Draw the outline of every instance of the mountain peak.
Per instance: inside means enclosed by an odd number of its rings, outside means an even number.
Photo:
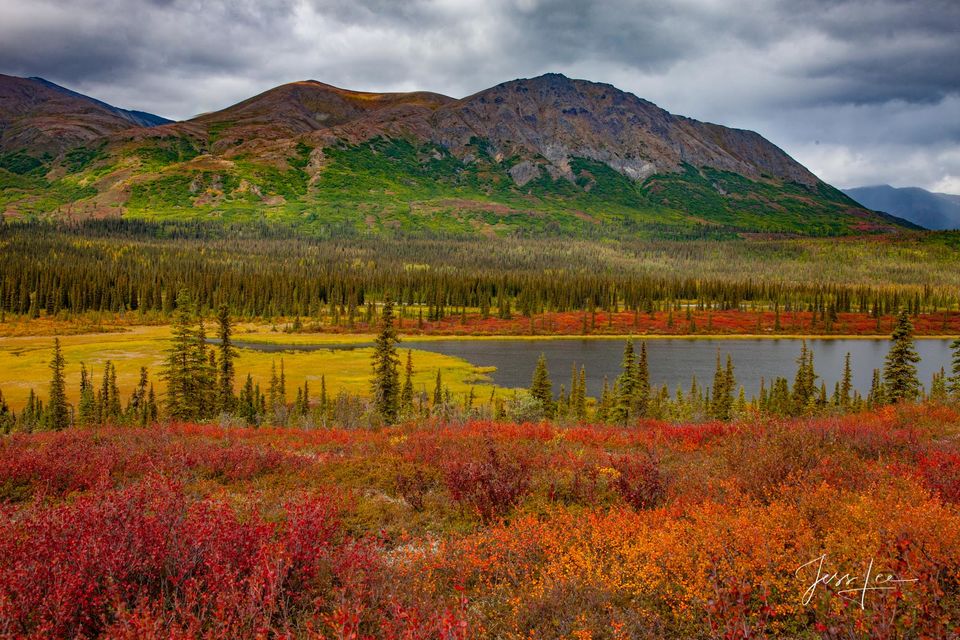
[[[40,77],[33,76],[26,79],[36,82],[61,93],[96,104],[129,121],[132,126],[152,127],[170,123],[174,121],[163,117],[142,111],[119,108],[100,100],[72,90]]]
[[[676,116],[633,94],[610,85],[549,73],[532,78],[512,80],[460,99],[424,91],[382,93],[345,89],[311,79],[282,84],[224,109],[157,129],[131,126],[129,113],[40,79],[0,77],[0,152],[23,149],[30,159],[0,157],[0,170],[87,185],[82,191],[58,190],[72,214],[186,215],[193,209],[212,215],[258,212],[357,228],[437,228],[471,233],[539,229],[595,230],[610,227],[615,235],[663,224],[673,229],[707,228],[710,232],[845,233],[897,229],[905,223],[867,211],[819,179],[780,149],[756,133]],[[36,211],[54,200],[33,193],[47,183],[20,179],[21,192],[6,199],[12,215]]]
[[[0,75],[0,151],[30,150],[34,153],[58,153],[63,150],[132,127],[145,126],[169,121],[150,114],[119,109],[101,101],[65,88],[41,78],[23,78],[14,76]]]

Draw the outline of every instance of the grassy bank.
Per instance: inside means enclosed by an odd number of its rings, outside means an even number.
[[[70,335],[61,338],[66,364],[68,399],[72,404],[78,401],[81,362],[93,372],[95,384],[99,384],[104,365],[109,360],[116,366],[118,387],[125,401],[138,382],[140,367],[147,367],[157,392],[163,393],[165,386],[160,374],[170,333],[169,326],[131,327],[122,333]],[[333,395],[342,390],[351,394],[367,394],[369,386],[371,349],[296,351],[273,353],[240,348],[236,366],[239,386],[249,372],[265,390],[271,375],[271,367],[283,361],[289,399],[306,380],[313,394],[319,394],[321,377],[325,375],[328,392]],[[49,364],[53,340],[51,336],[0,337],[0,389],[13,410],[19,410],[25,405],[31,388],[45,398],[50,375]],[[467,392],[475,385],[477,395],[489,395],[492,387],[485,370],[458,358],[425,351],[413,351],[415,391],[432,391],[437,371],[441,370],[444,383],[454,395]],[[292,336],[263,333],[244,333],[242,328],[239,338],[253,342],[266,342],[268,337],[307,338],[311,336]],[[361,342],[370,336],[341,336],[331,335],[327,343]],[[302,340],[285,342],[292,345],[320,344],[324,342]]]

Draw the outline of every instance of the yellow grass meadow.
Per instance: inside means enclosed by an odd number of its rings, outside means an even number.
[[[68,335],[60,337],[66,363],[68,400],[73,403],[78,400],[81,362],[92,372],[95,385],[99,385],[105,363],[110,360],[116,367],[118,384],[122,397],[128,397],[138,380],[140,367],[146,366],[156,390],[161,396],[165,387],[160,375],[170,333],[170,326],[130,326],[118,332]],[[325,376],[328,392],[332,395],[342,390],[352,394],[367,394],[369,381],[371,349],[365,346],[347,350],[268,352],[239,348],[236,364],[238,388],[249,372],[265,391],[270,378],[272,364],[278,367],[283,359],[288,397],[292,398],[305,380],[309,382],[312,396],[319,395],[321,376]],[[42,397],[46,397],[50,373],[49,366],[54,336],[24,336],[20,337],[0,337],[0,388],[12,409],[19,411],[26,403],[31,387]],[[490,369],[475,366],[459,358],[430,352],[413,350],[414,390],[432,392],[437,371],[441,371],[444,384],[456,395],[468,392],[472,385],[478,398],[494,389],[489,377]],[[297,345],[335,345],[371,343],[374,336],[325,334],[293,335],[275,332],[268,326],[240,324],[235,339],[241,348],[243,342]],[[406,352],[400,343],[401,356],[405,363]],[[503,389],[496,388],[498,396],[507,392]]]

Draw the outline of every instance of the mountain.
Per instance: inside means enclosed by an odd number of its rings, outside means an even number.
[[[876,185],[843,190],[847,195],[864,206],[874,210],[888,212],[928,229],[940,230],[947,229],[960,229],[960,195],[937,193],[914,187],[896,188],[889,185]]]
[[[172,120],[153,114],[136,110],[129,110],[116,107],[99,100],[71,90],[41,78],[37,77],[31,77],[27,79],[42,84],[56,91],[84,100],[92,102],[110,111],[128,121],[134,126],[140,126],[144,127],[157,126],[173,122]]]
[[[445,233],[559,233],[597,236],[646,235],[730,237],[749,233],[823,235],[892,231],[913,225],[891,216],[869,211],[818,178],[759,134],[677,116],[610,85],[549,75],[507,82],[459,100],[431,92],[373,93],[347,90],[312,80],[282,85],[229,107],[181,122],[131,128],[129,113],[37,80],[6,78],[0,85],[0,118],[17,128],[4,126],[0,150],[0,206],[8,216],[125,216],[287,221],[313,234],[385,232]]]
[[[0,75],[0,152],[22,151],[34,156],[46,153],[56,154],[70,148],[104,138],[112,133],[132,127],[154,126],[171,122],[164,118],[143,112],[124,110],[65,88],[40,78],[22,78]]]

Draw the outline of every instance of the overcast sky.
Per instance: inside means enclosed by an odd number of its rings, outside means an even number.
[[[348,88],[379,91],[425,89],[460,97],[504,81],[554,71],[574,77],[612,83],[678,114],[760,132],[830,183],[842,187],[882,183],[960,193],[960,0],[605,0],[595,3],[579,0],[143,0],[0,0],[0,73],[40,76],[117,105],[179,119],[224,107],[276,85],[293,80],[314,79]]]

